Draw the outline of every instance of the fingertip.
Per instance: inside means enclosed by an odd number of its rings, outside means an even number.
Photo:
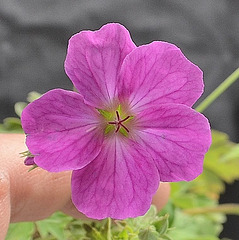
[[[88,220],[90,219],[88,218],[82,213],[77,210],[73,203],[71,199],[70,198],[67,202],[60,211],[61,211],[66,214],[71,216],[77,219]]]
[[[156,206],[157,210],[160,211],[167,203],[169,199],[170,195],[170,184],[166,182],[161,182],[159,187],[156,193],[153,197],[152,204]]]
[[[0,239],[5,239],[5,237],[7,233],[10,220],[10,210],[11,212],[10,205],[10,189],[9,178],[5,172],[0,172],[0,213],[0,230],[1,228],[0,235]]]

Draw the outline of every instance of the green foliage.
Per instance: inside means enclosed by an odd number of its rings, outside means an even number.
[[[2,124],[0,124],[0,133],[23,133],[22,127],[21,126],[21,122],[19,118],[11,117],[9,117],[4,119]]]
[[[210,199],[218,200],[221,193],[223,193],[225,188],[225,183],[232,183],[239,178],[239,145],[229,141],[228,135],[224,133],[212,130],[212,144],[208,152],[205,157],[204,166],[204,170],[202,174],[195,180],[187,184],[191,191],[202,195]]]
[[[6,240],[16,239],[20,236],[19,240],[23,239],[46,240],[66,240],[64,239],[73,240],[79,239],[86,240],[110,240],[108,239],[117,240],[148,240],[159,239],[166,240],[171,238],[167,237],[168,227],[168,215],[159,218],[156,208],[153,205],[145,216],[144,216],[133,219],[129,219],[122,221],[116,220],[110,225],[107,220],[99,221],[88,221],[78,220],[58,212],[54,214],[49,218],[44,220],[35,222],[35,224],[31,223],[27,223],[11,224]]]
[[[51,217],[43,221],[38,221],[34,224],[36,224],[36,229],[39,236],[40,237],[34,239],[49,239],[49,237],[54,239],[65,240],[67,235],[67,231],[64,230],[67,229],[68,224],[72,221],[72,218],[63,214],[59,212],[60,213],[56,213]]]
[[[218,240],[219,238],[217,237],[220,233],[222,229],[222,224],[225,220],[222,214],[213,214],[193,215],[193,216],[186,214],[178,208],[175,212],[173,227],[173,231],[169,231],[169,235],[172,239],[179,240]]]
[[[16,114],[18,117],[7,117],[9,118],[4,119],[2,124],[0,124],[0,133],[23,133],[23,130],[21,126],[21,122],[19,118],[17,118],[20,117],[23,110],[27,105],[27,103],[25,102],[17,102],[14,107],[15,108],[15,112]],[[41,94],[36,92],[30,92],[27,98],[28,102],[31,102],[37,99],[41,96]]]
[[[20,118],[21,116],[21,114],[23,110],[27,105],[27,103],[25,102],[17,102],[14,106],[15,112]]]
[[[30,102],[32,102],[37,99],[41,97],[43,95],[35,91],[33,91],[29,93],[27,97],[27,101]]]
[[[213,173],[222,180],[228,183],[232,183],[234,180],[239,178],[239,144],[235,144],[229,141],[229,139],[227,135],[223,133],[217,131],[213,131],[212,134],[213,139],[213,143],[211,147],[209,152],[207,153],[205,161],[205,168]]]
[[[10,225],[6,239],[7,240],[31,240],[34,233],[35,232],[34,223],[28,222],[26,223],[15,223]]]
[[[95,221],[86,221],[75,219],[59,212],[56,213],[47,219],[33,223],[19,223],[10,225],[6,240],[65,240],[157,240],[219,240],[218,237],[222,229],[222,225],[226,219],[226,214],[239,214],[239,205],[235,204],[229,204],[219,205],[218,201],[220,194],[225,190],[225,183],[231,183],[239,178],[239,144],[232,143],[226,134],[213,130],[212,133],[212,145],[205,157],[204,170],[202,174],[196,179],[190,182],[183,182],[171,183],[171,195],[170,200],[166,207],[158,213],[155,207],[152,206],[145,216],[120,221],[116,220],[111,223],[111,220]],[[19,118],[7,118],[0,126],[0,132],[22,132],[21,123]],[[22,102],[15,105],[15,110],[19,117],[23,109],[27,104]],[[41,95],[34,92],[29,94],[28,101],[32,101]],[[107,118],[111,117],[107,111],[98,110],[102,115]]]

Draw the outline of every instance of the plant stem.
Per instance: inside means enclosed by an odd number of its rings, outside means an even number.
[[[192,215],[200,214],[215,213],[221,213],[235,215],[239,215],[239,204],[220,204],[220,205],[213,207],[206,207],[198,208],[186,209],[182,212]]]
[[[213,102],[225,91],[238,79],[239,79],[239,68],[237,68],[234,72],[221,83],[212,93],[208,96],[195,108],[198,112],[202,112],[211,105],[212,101]]]
[[[112,240],[111,231],[111,218],[108,218],[107,221],[107,240]]]

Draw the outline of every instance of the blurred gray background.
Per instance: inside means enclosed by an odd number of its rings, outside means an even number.
[[[239,66],[239,0],[128,0],[124,1],[120,0],[36,0],[0,0],[0,121],[9,116],[14,116],[14,103],[18,101],[25,101],[28,92],[35,90],[42,93],[54,88],[72,89],[71,81],[65,76],[63,65],[66,53],[68,39],[74,34],[84,29],[96,30],[108,22],[120,22],[130,30],[134,42],[138,45],[148,43],[154,40],[161,40],[171,42],[179,46],[186,56],[204,71],[205,91],[202,99],[215,89],[223,80]],[[228,133],[232,140],[239,142],[239,80],[203,113],[209,118],[213,128]],[[239,217],[230,217],[222,235],[238,240],[239,232]],[[221,198],[221,202],[239,202],[239,184],[237,183],[232,186],[228,186],[226,194]]]

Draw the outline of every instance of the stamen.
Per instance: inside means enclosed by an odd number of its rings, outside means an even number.
[[[122,124],[120,125],[128,132],[129,132],[128,128]]]
[[[117,133],[119,130],[121,125],[119,123],[115,132]]]
[[[130,116],[128,116],[122,120],[120,121],[123,122],[130,118]]]
[[[117,112],[116,110],[117,120],[120,121],[120,118],[118,110]]]

